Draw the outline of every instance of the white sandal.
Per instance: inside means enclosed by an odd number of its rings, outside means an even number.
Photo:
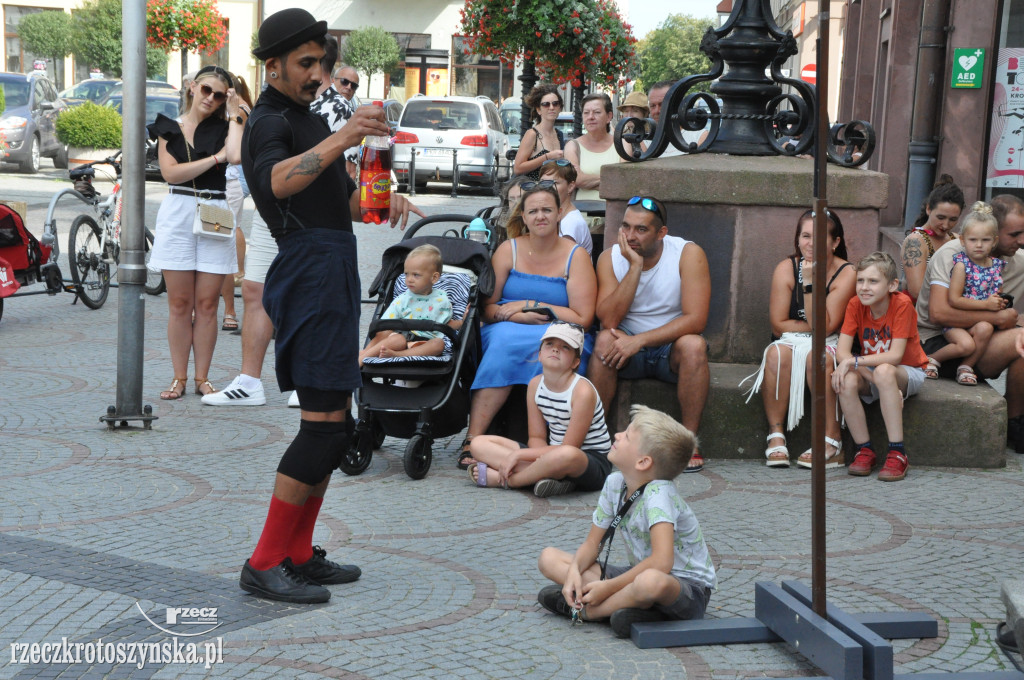
[[[784,433],[780,432],[773,432],[768,435],[766,439],[766,443],[776,438],[782,438],[783,444],[767,448],[765,452],[766,460],[766,466],[771,467],[790,467],[790,461],[788,449],[785,444],[786,438]],[[772,454],[784,453],[786,458],[778,457],[773,458]]]
[[[824,469],[831,469],[839,467],[843,464],[842,459],[842,445],[840,441],[826,436],[825,441],[826,445],[832,446],[836,450],[830,455],[826,455]],[[812,449],[810,448],[797,459],[797,466],[812,469]]]

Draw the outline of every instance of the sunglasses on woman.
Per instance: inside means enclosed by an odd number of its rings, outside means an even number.
[[[555,188],[555,181],[551,180],[543,180],[537,181],[523,182],[521,185],[523,192],[531,191],[536,189],[541,190],[551,189]]]
[[[557,107],[561,108],[561,103],[558,101],[543,101],[538,105],[542,108],[548,108]]]
[[[637,205],[646,210],[655,214],[664,223],[666,220],[661,210],[653,199],[640,196],[634,196],[628,200],[627,205],[629,207],[633,207]]]
[[[358,90],[359,83],[357,82],[351,81],[346,78],[336,78],[335,82],[339,83],[343,87],[349,87],[354,90]]]
[[[571,161],[564,159],[550,159],[542,162],[542,167],[550,164],[554,164],[560,167],[565,167],[571,165]]]
[[[226,100],[227,95],[226,92],[215,91],[213,88],[206,84],[201,84],[200,87],[201,98],[206,99],[212,95],[215,101],[215,102],[222,103]]]

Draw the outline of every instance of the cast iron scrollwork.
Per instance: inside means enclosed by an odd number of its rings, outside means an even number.
[[[732,153],[742,155],[776,154],[794,156],[812,153],[817,129],[817,88],[801,79],[787,77],[781,70],[786,61],[798,52],[797,43],[791,32],[783,32],[771,17],[770,0],[738,0],[729,18],[719,29],[709,27],[702,38],[700,49],[712,61],[709,73],[683,77],[670,88],[663,103],[661,120],[626,117],[617,125],[614,136],[615,147],[621,158],[635,162],[660,157],[670,144],[687,153]],[[831,127],[826,149],[829,161],[847,167],[860,166],[869,159],[875,147],[875,133],[869,122],[856,120]],[[690,92],[699,84],[720,79],[725,69],[723,49],[727,44],[726,54],[741,59],[737,65],[730,64],[730,75],[720,81],[724,86],[712,85],[712,91],[721,91],[721,99],[704,92]],[[774,43],[778,44],[770,61],[770,81],[761,71],[769,60],[755,55],[754,50],[761,54]],[[697,143],[687,142],[682,133],[701,131],[710,120],[707,134]],[[724,121],[730,126],[728,141],[718,144]],[[789,91],[783,92],[780,86],[788,86]],[[759,60],[764,66],[753,67]]]

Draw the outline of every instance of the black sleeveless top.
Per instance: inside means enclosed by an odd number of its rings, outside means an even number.
[[[527,159],[534,160],[544,155],[549,151],[544,146],[543,140],[535,126],[530,128],[535,134],[537,138],[535,144],[539,142],[541,147],[540,151]],[[560,151],[564,149],[566,143],[562,131],[555,127],[555,132],[558,139]],[[535,170],[525,173],[525,175],[533,181],[538,181],[540,178],[540,166]]]
[[[194,144],[186,149],[186,141],[180,125],[177,121],[158,113],[155,122],[147,126],[150,139],[163,138],[167,143],[167,150],[176,161],[183,163],[213,156],[225,146],[229,125],[227,121],[210,116],[200,122],[195,131],[193,140]],[[194,180],[195,188],[203,190],[226,191],[226,175],[227,163],[214,166],[194,179],[175,186],[192,188]]]
[[[803,302],[803,293],[798,282],[792,290],[788,319],[805,321],[807,320]],[[826,296],[830,290],[832,284],[843,270],[847,267],[853,266],[848,262],[840,266],[835,273],[829,280],[826,285]],[[794,281],[799,282],[799,261],[797,257],[791,255],[790,259],[793,267]]]

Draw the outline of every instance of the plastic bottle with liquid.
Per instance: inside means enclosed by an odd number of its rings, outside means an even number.
[[[363,223],[370,222],[378,224],[390,221],[390,210],[392,157],[389,137],[385,136],[366,136],[360,162],[359,184],[360,188],[360,212]],[[382,106],[382,102],[374,101],[373,106]]]

